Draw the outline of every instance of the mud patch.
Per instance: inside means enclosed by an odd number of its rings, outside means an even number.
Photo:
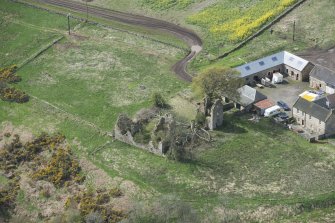
[[[55,44],[54,47],[57,50],[61,52],[64,52],[70,49],[79,48],[79,46],[74,43],[70,42],[64,42],[66,43],[61,42],[61,43],[59,42]]]
[[[298,55],[305,59],[315,64],[319,64],[334,71],[335,71],[335,47],[333,47],[325,50],[314,48],[308,50]]]

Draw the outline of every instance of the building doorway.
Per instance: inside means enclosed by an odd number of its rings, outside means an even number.
[[[260,82],[260,79],[257,75],[253,77],[254,81],[256,82]]]

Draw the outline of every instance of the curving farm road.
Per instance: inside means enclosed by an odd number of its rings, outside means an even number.
[[[131,14],[103,8],[98,7],[94,7],[88,6],[88,12],[92,15],[106,19],[124,23],[132,25],[141,26],[152,29],[159,30],[165,32],[170,33],[186,42],[190,48],[190,53],[184,58],[176,63],[172,68],[175,73],[182,79],[186,81],[191,82],[192,80],[192,76],[186,72],[188,62],[192,60],[202,49],[202,41],[199,36],[192,31],[174,24],[165,21],[144,16]],[[86,12],[87,8],[84,4],[67,0],[37,0],[40,2],[48,4],[67,8],[74,11],[81,12]]]

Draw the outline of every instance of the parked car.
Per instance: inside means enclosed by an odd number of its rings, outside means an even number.
[[[289,118],[289,116],[285,113],[280,113],[279,112],[278,117],[280,117],[280,118],[285,120]]]
[[[326,93],[324,91],[320,90],[316,92],[318,93],[317,94],[321,96],[322,96]]]
[[[278,114],[283,112],[283,108],[277,105],[273,106],[269,108],[267,108],[264,112],[264,117],[272,117],[277,115]]]
[[[289,111],[290,109],[290,108],[286,103],[282,101],[278,101],[277,104],[278,105],[284,109],[285,111]]]

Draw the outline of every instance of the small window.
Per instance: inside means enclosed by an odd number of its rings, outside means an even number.
[[[272,57],[272,61],[278,61],[278,58],[276,57]]]
[[[259,64],[260,65],[262,66],[265,65],[264,61],[260,61]]]
[[[245,69],[246,70],[250,70],[250,66],[246,66]]]
[[[299,109],[297,109],[297,113],[299,113]]]
[[[311,115],[309,115],[309,119],[311,119]]]

